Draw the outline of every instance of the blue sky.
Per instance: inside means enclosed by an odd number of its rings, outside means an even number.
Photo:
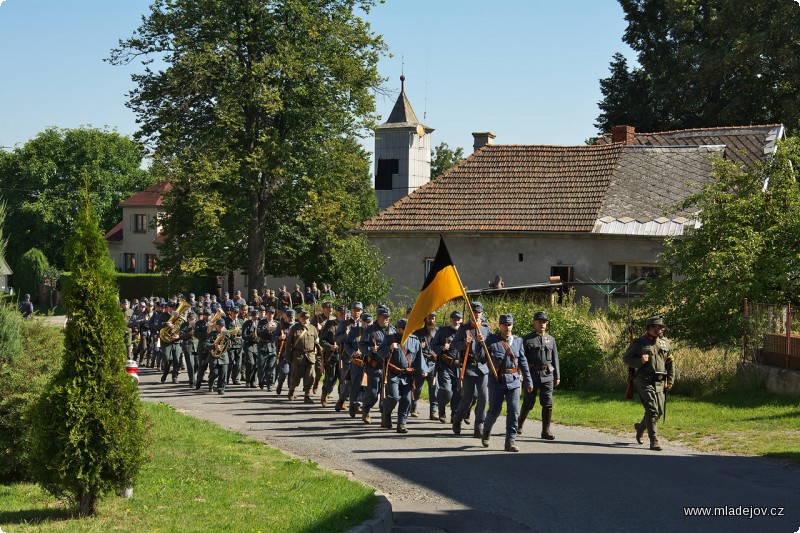
[[[593,124],[598,114],[597,103],[600,99],[598,79],[606,77],[613,53],[622,52],[633,62],[634,54],[621,40],[625,27],[623,12],[616,0],[390,0],[374,8],[369,17],[375,31],[383,35],[394,57],[385,57],[379,67],[393,96],[377,98],[378,113],[387,118],[400,87],[401,57],[405,66],[406,92],[419,119],[434,128],[433,145],[443,142],[471,151],[473,131],[495,131],[497,143],[578,144],[595,133]],[[148,9],[150,0],[0,0],[0,147],[20,145],[49,126],[76,127],[80,125],[107,126],[129,135],[136,131],[135,116],[125,107],[126,93],[133,87],[129,76],[139,66],[119,67],[103,62],[119,39],[130,36]]]

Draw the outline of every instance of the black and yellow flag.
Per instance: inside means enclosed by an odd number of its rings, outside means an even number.
[[[402,343],[404,343],[410,334],[424,326],[424,321],[427,316],[445,303],[457,297],[463,297],[467,302],[468,300],[459,276],[442,237],[440,235],[440,243],[437,253],[417,299],[407,320],[407,325],[403,334]]]

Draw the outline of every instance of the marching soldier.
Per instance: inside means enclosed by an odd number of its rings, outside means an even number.
[[[179,334],[174,334],[170,340],[162,344],[163,359],[162,364],[162,372],[161,383],[165,382],[171,366],[172,366],[172,383],[177,383],[179,374],[181,354],[179,342]],[[160,325],[159,331],[168,324],[169,320],[175,312],[176,302],[170,301],[166,307],[169,311],[162,316],[162,318],[167,317]]]
[[[385,307],[377,307],[377,321],[366,329],[359,344],[359,350],[364,356],[364,366],[367,376],[367,384],[362,407],[362,419],[365,424],[371,424],[370,410],[379,400],[385,374],[383,366],[377,355],[378,350],[385,336],[392,335],[396,332],[395,328],[389,323],[391,314],[389,309]]]
[[[139,349],[139,362],[142,367],[149,365],[150,355],[152,352],[152,341],[150,327],[150,321],[153,315],[152,310],[152,303],[147,299],[144,303],[144,311],[138,322],[139,331],[141,339]]]
[[[267,290],[262,300],[262,304],[266,307],[270,306],[274,308],[279,310],[279,303],[278,299],[275,295],[275,292],[272,290]]]
[[[258,321],[256,328],[258,357],[258,375],[259,387],[270,392],[276,379],[275,372],[277,353],[276,341],[274,335],[278,328],[278,324],[274,319],[275,309],[270,306],[265,308],[264,313],[264,317]]]
[[[179,331],[179,338],[184,357],[190,387],[195,386],[195,370],[197,366],[197,356],[196,354],[198,341],[193,336],[197,315],[190,307],[187,317],[187,321],[181,324]]]
[[[322,313],[314,315],[311,320],[311,324],[317,328],[318,333],[321,338],[321,333],[326,323],[330,320],[335,321],[335,316],[332,315],[332,304],[330,301],[322,302]],[[317,359],[315,367],[315,379],[313,387],[313,393],[316,394],[323,374],[323,357]],[[335,326],[333,332],[335,335]]]
[[[404,344],[400,344],[408,319],[402,318],[397,321],[395,333],[385,335],[376,356],[381,360],[381,367],[386,367],[386,396],[382,410],[381,427],[388,429],[392,428],[391,416],[394,409],[399,403],[397,423],[397,432],[403,434],[408,432],[406,426],[411,404],[414,376],[419,370],[422,357],[420,341],[414,334],[410,335]]]
[[[356,316],[360,315],[360,321],[350,328],[345,343],[345,351],[348,355],[350,363],[349,413],[352,419],[358,412],[363,413],[363,405],[366,392],[364,384],[366,382],[365,363],[366,358],[360,347],[360,343],[366,332],[373,324],[373,316],[367,312],[362,312],[362,302],[354,302],[352,312],[357,311]]]
[[[229,333],[225,328],[225,320],[219,317],[214,324],[214,328],[206,338],[206,348],[209,354],[209,384],[208,389],[210,393],[213,389],[215,380],[217,381],[217,391],[219,395],[224,395],[226,385],[227,371],[229,360],[227,349],[222,349],[219,353],[215,353],[217,346],[216,342],[219,337],[228,335]]]
[[[235,305],[229,312],[229,316],[225,316],[226,327],[230,337],[230,344],[228,350],[228,354],[229,364],[227,370],[226,383],[230,383],[231,379],[234,385],[240,385],[241,362],[243,343],[241,330],[243,322],[239,317],[239,310]]]
[[[278,369],[276,393],[280,396],[283,383],[288,380],[291,385],[290,374],[290,355],[286,341],[288,332],[291,327],[295,322],[295,311],[289,308],[283,310],[283,318],[278,328],[275,332],[275,341],[278,346],[277,355],[277,361]]]
[[[350,331],[359,322],[363,308],[361,302],[353,302],[351,305],[351,311],[350,316],[346,317],[339,325],[336,330],[335,339],[336,344],[340,347],[339,376],[339,398],[335,407],[336,412],[343,410],[344,402],[349,400],[352,383],[350,368],[351,364],[351,355],[353,351],[357,350],[357,341],[355,347],[347,346],[347,341]]]
[[[123,299],[120,304],[124,315],[126,324],[124,342],[125,342],[127,358],[131,359],[133,343],[133,331],[130,325],[130,322],[133,316],[134,312],[130,307],[130,303],[127,299]]]
[[[524,352],[524,348],[522,338],[512,335],[514,319],[512,314],[502,314],[499,318],[499,334],[491,333],[486,340],[488,351],[498,375],[498,380],[490,379],[488,383],[489,399],[490,408],[485,420],[482,436],[482,445],[488,448],[492,427],[501,413],[502,405],[505,400],[507,408],[505,442],[505,452],[519,452],[515,444],[520,406],[519,401],[519,389],[524,381],[525,390],[529,393],[533,391],[533,384]]]
[[[247,321],[246,319],[242,326],[243,348],[243,358],[245,369],[245,386],[254,389],[257,370],[256,362],[258,355],[258,349],[256,333],[256,327],[258,320],[259,311],[254,308],[250,311]]]
[[[412,334],[419,339],[421,346],[421,358],[418,372],[414,380],[414,387],[410,417],[419,417],[417,409],[418,402],[423,385],[427,382],[430,407],[430,411],[429,416],[431,420],[439,420],[437,398],[438,390],[436,378],[436,362],[437,356],[432,346],[432,341],[438,329],[436,325],[436,312],[434,311],[426,317],[424,326]]]
[[[477,323],[462,324],[452,341],[452,348],[458,352],[461,363],[460,375],[461,381],[461,397],[458,409],[454,414],[452,425],[453,432],[458,436],[461,431],[461,421],[468,418],[473,398],[477,396],[477,402],[475,410],[475,419],[473,437],[482,438],[483,424],[486,414],[488,395],[488,388],[489,370],[487,364],[487,355],[484,350],[484,340],[491,332],[483,317],[483,305],[479,302],[471,302],[471,307]]]
[[[302,380],[304,393],[304,403],[314,403],[310,396],[310,392],[314,377],[314,367],[320,348],[317,329],[309,323],[310,313],[301,307],[298,313],[299,321],[290,328],[286,339],[286,348],[290,355],[291,367],[291,378],[288,399],[293,400],[295,390]]]
[[[202,310],[201,318],[196,322],[194,330],[194,337],[198,339],[197,366],[197,370],[195,380],[195,388],[199,390],[202,384],[206,370],[209,364],[208,360],[209,356],[207,340],[209,334],[211,313],[210,309],[207,307]]]
[[[341,363],[341,347],[336,341],[336,332],[340,323],[344,320],[345,306],[338,306],[336,310],[336,317],[330,317],[324,322],[320,331],[320,344],[322,347],[322,368],[325,377],[322,388],[321,403],[323,407],[327,406],[327,400],[333,389],[340,377],[339,370]],[[323,310],[325,307],[326,301],[323,305]]]
[[[523,402],[518,422],[518,434],[522,434],[522,429],[528,414],[534,408],[537,390],[538,391],[542,408],[542,425],[541,438],[551,440],[555,438],[550,430],[553,405],[553,388],[560,384],[560,369],[557,346],[554,338],[546,332],[548,318],[546,313],[539,311],[534,316],[534,331],[523,337],[524,351],[528,366],[532,377],[533,387],[532,391],[523,391]]]
[[[454,414],[458,407],[461,397],[461,393],[458,387],[458,382],[461,362],[456,351],[452,347],[452,341],[461,325],[463,317],[457,310],[450,313],[450,321],[449,325],[438,330],[432,341],[432,347],[437,356],[437,377],[438,389],[437,394],[438,418],[441,423],[447,423],[446,410],[449,403],[450,409],[450,417],[451,423],[454,418]]]
[[[282,285],[277,295],[278,303],[278,310],[281,311],[288,309],[293,308],[293,304],[291,294],[287,290],[285,285]]]
[[[299,284],[296,284],[293,290],[290,295],[292,304],[295,306],[301,306],[305,304],[304,296]]]
[[[658,451],[663,450],[658,441],[657,430],[657,424],[660,417],[664,414],[665,400],[665,395],[673,386],[675,375],[674,361],[671,351],[669,341],[663,337],[665,325],[662,317],[651,317],[646,320],[646,334],[632,341],[624,355],[624,360],[628,367],[636,369],[634,380],[645,412],[641,422],[634,424],[635,434],[638,443],[642,445],[644,431],[647,430],[651,450]]]
[[[163,321],[162,310],[164,303],[156,301],[153,312],[147,326],[150,333],[149,353],[148,360],[148,365],[151,369],[155,367],[160,368],[160,357],[161,353],[160,346],[160,340],[158,334],[161,325]]]

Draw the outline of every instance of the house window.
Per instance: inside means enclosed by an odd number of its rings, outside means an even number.
[[[556,276],[560,277],[562,283],[569,283],[574,282],[574,270],[573,266],[564,266],[560,265],[558,266],[552,266],[550,270],[550,276],[551,278]]]
[[[427,277],[430,271],[432,265],[434,261],[434,257],[425,257],[423,258],[424,268],[424,279],[427,279]]]
[[[643,294],[648,280],[655,278],[660,274],[659,269],[654,265],[620,264],[611,264],[611,280],[618,282],[628,282],[629,284],[616,293],[625,294],[626,287],[629,288],[629,294]]]
[[[147,233],[147,215],[143,214],[134,214],[134,233]]]
[[[145,258],[146,262],[146,273],[155,273],[156,269],[157,259],[157,254],[146,254]]]
[[[136,273],[136,258],[134,253],[125,253],[123,256],[123,271],[127,273]]]
[[[392,190],[392,176],[399,173],[399,159],[379,159],[378,164],[377,173],[375,179],[375,190]]]

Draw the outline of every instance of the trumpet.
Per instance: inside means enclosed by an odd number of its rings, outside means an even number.
[[[173,338],[179,334],[181,324],[187,320],[183,315],[183,314],[190,306],[189,302],[184,300],[179,306],[173,316],[169,320],[165,327],[161,328],[159,332],[159,337],[162,342],[167,343],[173,342]]]

